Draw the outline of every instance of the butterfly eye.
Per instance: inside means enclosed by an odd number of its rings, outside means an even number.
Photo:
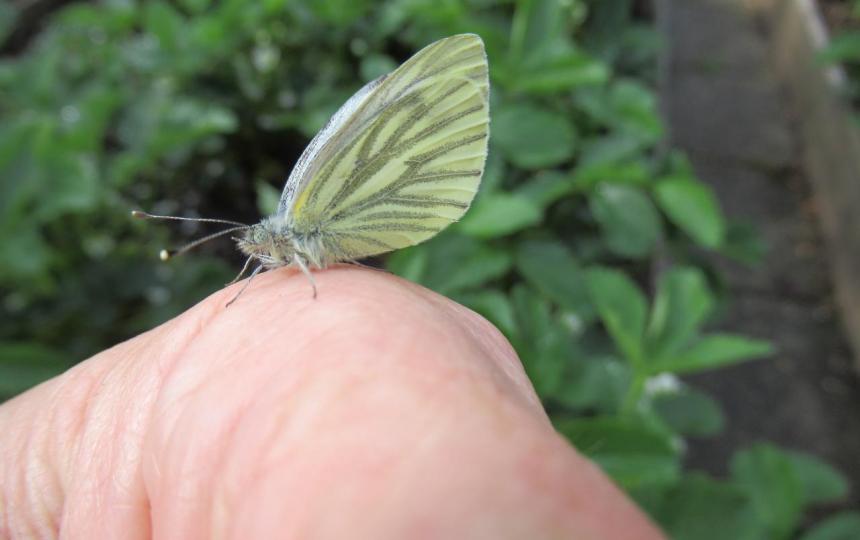
[[[253,235],[253,239],[255,243],[262,243],[268,239],[268,235],[266,230],[262,227],[259,226],[254,228]]]

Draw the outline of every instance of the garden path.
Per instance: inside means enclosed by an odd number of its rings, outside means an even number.
[[[689,451],[689,465],[723,474],[734,450],[762,440],[813,453],[847,474],[854,488],[847,506],[860,506],[860,381],[852,368],[850,352],[838,320],[823,244],[808,183],[799,165],[800,140],[792,124],[793,111],[769,65],[767,30],[743,6],[743,0],[657,0],[659,25],[667,45],[661,63],[661,101],[673,144],[687,152],[698,175],[715,190],[728,216],[754,224],[769,247],[760,266],[751,268],[720,261],[731,299],[722,324],[725,329],[770,340],[779,349],[774,357],[691,378],[689,382],[717,397],[727,414],[727,432],[718,439],[694,443]]]

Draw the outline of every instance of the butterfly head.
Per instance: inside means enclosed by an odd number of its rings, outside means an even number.
[[[273,264],[284,263],[290,260],[293,250],[289,235],[286,231],[281,230],[274,221],[267,219],[248,228],[242,237],[237,239],[237,243],[240,250],[249,257],[253,257],[263,262]]]

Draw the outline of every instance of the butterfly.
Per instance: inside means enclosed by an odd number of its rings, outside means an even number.
[[[135,217],[188,220],[230,224],[234,227],[197,240],[175,252],[161,251],[161,258],[165,260],[220,235],[242,231],[236,239],[238,248],[248,257],[235,282],[253,265],[249,280],[230,302],[234,302],[260,271],[285,266],[297,266],[310,280],[315,298],[318,292],[311,271],[339,262],[351,262],[421,243],[459,219],[466,212],[478,190],[487,154],[489,131],[489,93],[488,64],[482,39],[473,33],[447,37],[425,47],[392,72],[367,83],[338,110],[304,150],[286,182],[276,212],[253,226],[231,221],[160,216],[139,211],[131,212]]]

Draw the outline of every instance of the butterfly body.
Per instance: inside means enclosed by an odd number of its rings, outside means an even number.
[[[347,260],[339,256],[336,244],[324,239],[324,233],[319,230],[296,231],[285,216],[274,215],[247,229],[242,237],[237,239],[237,246],[245,255],[257,260],[267,269],[302,263],[309,267],[321,269],[332,263]]]
[[[469,207],[477,191],[486,161],[489,132],[489,83],[487,58],[479,35],[463,34],[442,39],[425,47],[392,72],[366,84],[339,109],[306,148],[288,178],[275,213],[254,226],[241,226],[213,235],[201,241],[236,230],[244,230],[237,247],[248,257],[240,276],[256,261],[252,276],[264,269],[296,265],[313,281],[310,270],[338,262],[350,262],[421,243],[459,219]],[[181,253],[201,242],[196,241],[181,249]],[[164,217],[137,212],[139,217]]]

